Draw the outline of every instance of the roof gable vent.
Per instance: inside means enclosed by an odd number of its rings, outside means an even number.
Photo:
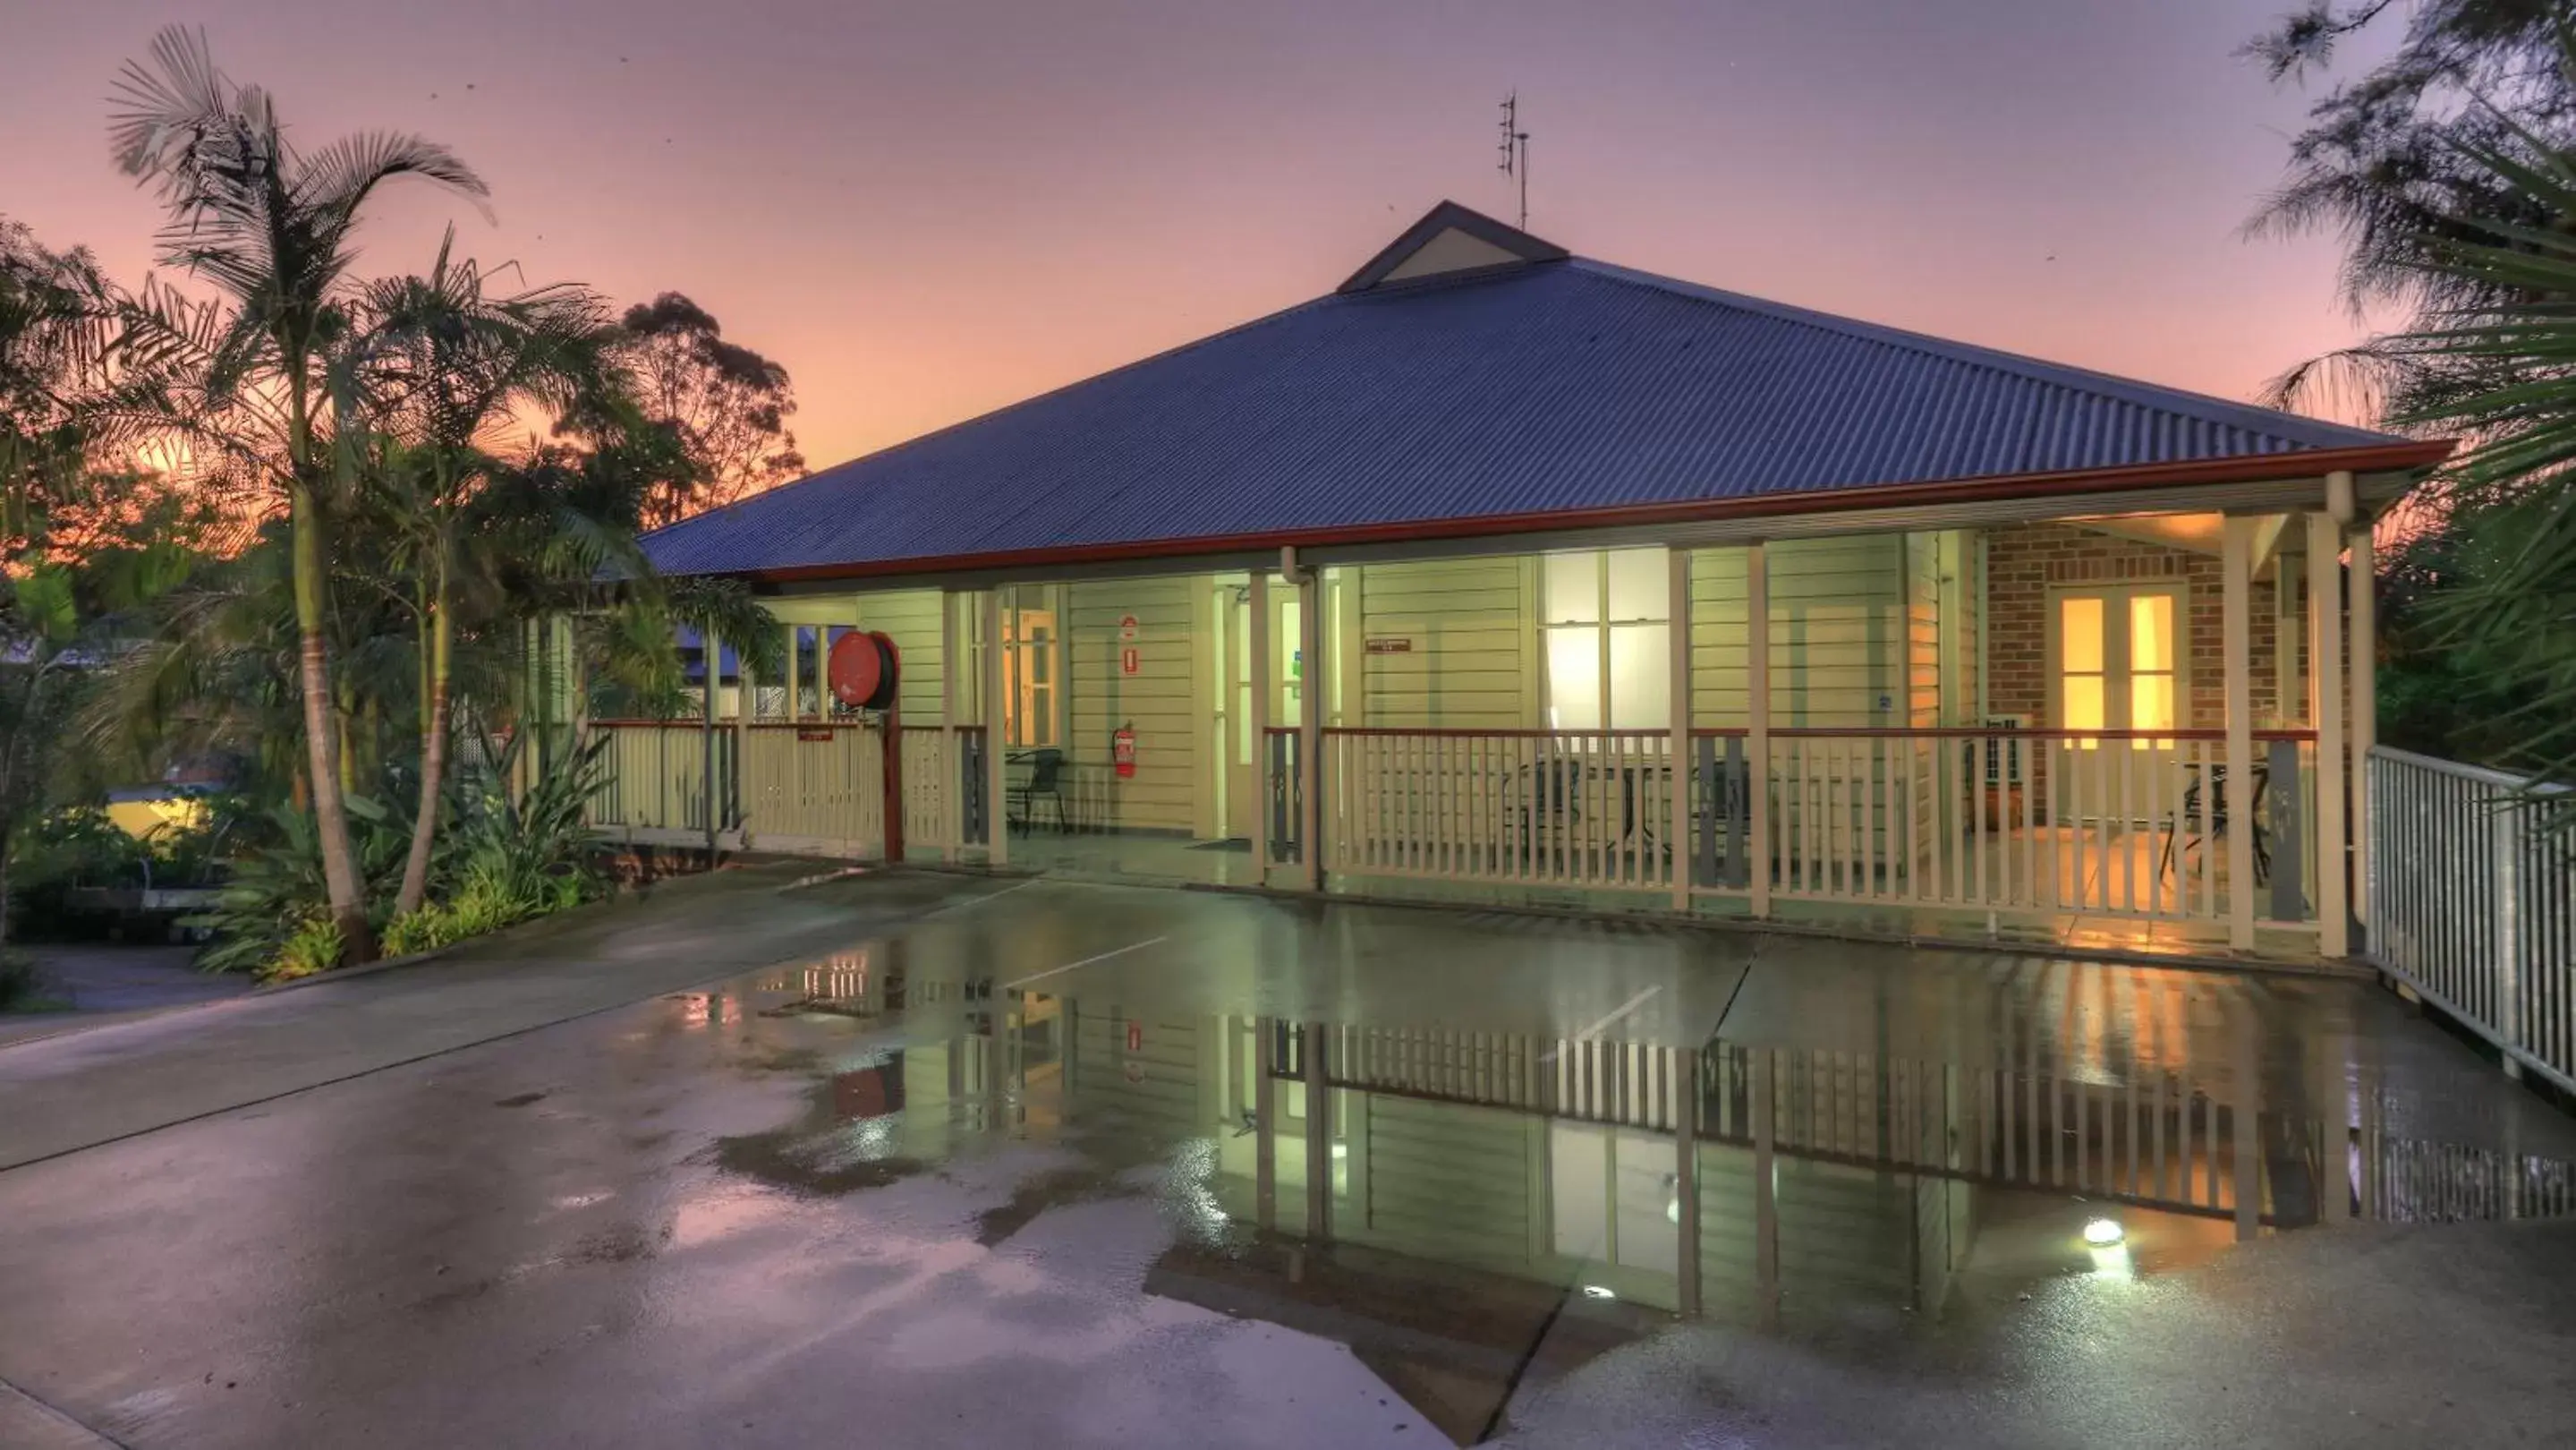
[[[1563,248],[1453,202],[1441,202],[1336,289],[1345,294],[1438,277],[1486,273],[1536,263],[1562,260],[1569,255]]]

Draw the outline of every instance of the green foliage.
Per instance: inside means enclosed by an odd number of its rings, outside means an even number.
[[[2506,144],[2456,143],[2463,164],[2515,199],[2507,218],[2539,215],[2544,225],[2475,214],[2456,217],[2442,235],[2422,241],[2423,268],[2469,281],[2465,294],[2482,301],[2437,312],[2389,345],[2461,382],[2452,393],[2402,415],[2407,426],[2462,434],[2471,445],[2450,467],[2438,537],[2401,562],[2424,589],[2420,611],[2435,647],[2448,653],[2442,672],[2474,672],[2478,679],[2452,700],[2471,758],[2560,780],[2576,779],[2576,147],[2508,123]],[[2576,27],[2558,31],[2562,67],[2576,77]]]
[[[227,879],[211,909],[183,923],[213,932],[215,939],[197,960],[203,971],[269,973],[299,934],[330,920],[319,833],[310,814],[279,804],[246,823]],[[389,895],[408,843],[408,827],[371,798],[352,795],[348,800],[354,843],[371,897]]]
[[[52,994],[52,984],[31,956],[16,951],[0,949],[0,1012],[21,1012],[55,1010],[69,1005]]]
[[[660,580],[637,547],[638,527],[787,478],[802,468],[785,424],[795,405],[785,372],[675,293],[617,318],[603,297],[575,285],[509,291],[446,240],[421,273],[370,280],[357,272],[356,228],[382,185],[422,182],[480,204],[486,187],[453,153],[418,137],[371,132],[321,146],[291,145],[271,94],[222,74],[200,33],[173,27],[119,77],[110,140],[116,165],[163,202],[162,277],[130,292],[111,285],[84,252],[50,252],[0,218],[0,841],[0,933],[5,933],[13,845],[33,822],[49,832],[19,864],[39,895],[67,883],[158,884],[224,856],[222,901],[198,921],[221,935],[205,964],[217,970],[317,969],[336,959],[324,916],[354,958],[396,902],[430,904],[394,927],[402,943],[451,940],[580,900],[594,890],[579,813],[597,754],[548,770],[518,795],[496,774],[441,780],[439,732],[564,733],[561,703],[602,682],[625,699],[675,705],[681,692],[674,624],[699,623],[775,658],[780,630],[739,586]],[[205,756],[239,763],[238,787],[260,804],[220,837],[132,843],[68,806]],[[142,446],[186,461],[176,485],[115,473]],[[538,648],[561,618],[575,620],[570,658]]]
[[[521,759],[518,740],[494,753],[489,766],[459,772],[451,790],[427,905],[379,924],[385,951],[399,955],[434,949],[581,904],[597,895],[602,882],[591,861],[596,838],[582,820],[583,804],[598,787],[605,739],[550,761],[521,791],[510,788]],[[206,971],[253,971],[268,980],[335,957],[317,955],[330,922],[318,838],[309,816],[281,807],[265,813],[212,909],[187,923],[211,930],[217,939],[198,959]],[[409,838],[409,823],[370,797],[351,796],[350,809],[372,909],[379,917],[389,911]]]
[[[345,955],[346,945],[340,927],[325,914],[303,920],[284,940],[275,957],[259,971],[262,982],[282,982],[310,976],[338,966]]]
[[[249,807],[235,796],[201,797],[202,816],[192,823],[169,823],[139,839],[115,824],[101,808],[88,804],[63,807],[39,819],[22,832],[11,867],[11,902],[15,929],[31,927],[41,933],[76,916],[71,892],[82,887],[192,889],[216,886],[226,868],[224,854],[234,822]]]
[[[591,862],[595,836],[582,820],[584,804],[599,786],[605,738],[551,760],[524,791],[514,795],[507,786],[520,760],[522,736],[503,749],[489,769],[461,774],[430,904],[390,921],[384,934],[387,951],[398,954],[427,951],[581,904],[597,894],[601,881]]]
[[[2517,724],[2530,702],[2529,687],[2515,679],[2509,662],[2481,638],[2464,638],[2445,620],[2446,595],[2465,586],[2476,563],[2470,520],[2454,514],[2394,547],[2382,561],[2378,583],[2382,658],[2377,679],[2379,738],[2388,745],[2441,758],[2480,764],[2502,764],[2511,758],[2520,744]]]

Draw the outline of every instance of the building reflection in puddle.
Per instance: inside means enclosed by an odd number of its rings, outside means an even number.
[[[1533,1365],[1555,1373],[1684,1318],[1798,1331],[1854,1327],[1915,1333],[2046,1280],[2076,1280],[2101,1293],[2196,1264],[2262,1232],[2385,1212],[2409,1147],[2308,1117],[2306,1096],[2273,1101],[2232,1041],[2215,1067],[2176,1059],[2169,1039],[2123,1059],[2096,1035],[2058,1056],[2011,1037],[1981,1063],[1716,1041],[1688,1048],[1182,1011],[968,984],[904,983],[899,962],[862,952],[759,979],[749,997],[713,996],[698,1020],[741,1022],[743,1009],[826,1042],[853,1017],[896,1028],[815,1053],[817,1086],[807,1118],[782,1133],[729,1141],[725,1165],[807,1193],[876,1187],[1003,1136],[1068,1148],[1083,1166],[1040,1175],[984,1217],[977,1238],[999,1243],[1047,1208],[1088,1197],[1152,1195],[1179,1232],[1145,1275],[1146,1292],[1344,1342],[1434,1423],[1464,1444],[1489,1433]]]

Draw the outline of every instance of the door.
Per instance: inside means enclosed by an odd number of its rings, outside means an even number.
[[[1248,582],[1230,581],[1220,584],[1220,663],[1217,675],[1220,683],[1219,719],[1222,807],[1219,816],[1226,837],[1248,841],[1257,819],[1252,710],[1251,614]]]
[[[1214,677],[1219,683],[1213,723],[1218,742],[1216,784],[1222,801],[1216,815],[1228,837],[1247,841],[1262,824],[1267,802],[1260,765],[1267,743],[1254,737],[1252,643],[1253,615],[1248,584],[1239,578],[1217,583],[1218,647]],[[1268,724],[1276,730],[1297,726],[1303,704],[1305,665],[1300,654],[1300,605],[1295,592],[1274,580],[1269,591],[1271,673]]]
[[[2059,592],[2052,601],[2050,655],[2052,662],[2052,725],[2066,731],[2170,731],[2182,728],[2181,705],[2187,690],[2181,647],[2187,612],[2180,584],[2143,584]],[[2148,736],[2114,740],[2060,738],[2054,752],[2052,794],[2055,818],[2092,822],[2114,819],[2140,823],[2164,797],[2165,776],[2179,742]]]

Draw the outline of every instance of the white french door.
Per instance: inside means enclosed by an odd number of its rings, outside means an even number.
[[[2052,726],[2063,731],[2173,731],[2184,727],[2188,686],[2183,645],[2187,637],[2186,599],[2181,584],[2167,582],[2066,590],[2052,596],[2049,626]],[[2165,770],[2178,742],[2149,736],[2129,739],[2059,738],[2055,748],[2052,816],[2088,821],[2138,814],[2136,801],[2161,799]],[[2122,752],[2127,758],[2116,762],[2098,757],[2102,751]]]

